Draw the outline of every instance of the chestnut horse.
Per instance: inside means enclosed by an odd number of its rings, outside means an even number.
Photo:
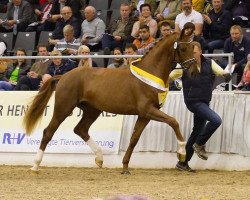
[[[119,114],[134,115],[138,116],[130,142],[129,146],[123,159],[123,174],[130,174],[128,170],[128,164],[134,148],[138,141],[143,130],[150,120],[154,120],[166,123],[174,129],[180,147],[177,152],[180,160],[185,159],[186,152],[184,139],[180,131],[178,122],[172,117],[160,111],[160,105],[158,97],[159,93],[166,93],[168,89],[166,84],[173,64],[177,62],[183,66],[188,67],[195,61],[193,57],[193,46],[189,36],[182,35],[175,33],[162,39],[154,45],[154,47],[141,59],[133,63],[133,65],[116,69],[96,68],[87,68],[79,67],[70,71],[62,76],[53,77],[44,84],[30,106],[24,117],[24,126],[29,136],[42,116],[44,110],[54,90],[55,90],[55,102],[53,116],[49,124],[44,130],[41,144],[34,161],[34,165],[30,170],[37,171],[40,164],[47,145],[52,138],[59,125],[70,115],[75,107],[82,109],[84,114],[74,130],[75,134],[81,137],[90,147],[96,155],[96,164],[101,168],[103,163],[103,156],[100,148],[90,137],[88,133],[89,128],[98,117],[102,111]]]

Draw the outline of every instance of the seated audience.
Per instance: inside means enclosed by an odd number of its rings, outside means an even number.
[[[131,0],[131,9],[135,11],[141,12],[140,7],[142,4],[149,4],[151,8],[151,15],[152,13],[152,16],[157,8],[157,4],[155,0]]]
[[[222,9],[223,1],[224,0],[212,0],[212,5],[213,9],[207,14],[203,14],[204,23],[203,30],[203,35],[206,41],[206,47],[205,47],[208,51],[208,53],[213,53],[214,49],[219,49],[223,48],[225,39],[229,37],[230,35],[230,29],[232,22],[232,17],[230,12],[224,9]]]
[[[242,91],[250,91],[250,53],[247,58],[247,63],[244,69],[242,77],[240,83],[238,84],[238,88],[241,88]]]
[[[56,58],[52,58],[52,63],[48,66],[48,70],[46,75],[45,73],[42,77],[42,81],[40,82],[40,86],[41,86],[50,78],[57,75],[62,75],[75,68],[75,62],[69,59]],[[50,54],[50,56],[62,56],[61,52],[57,50],[53,50]]]
[[[63,28],[63,32],[64,38],[60,40],[54,40],[50,39],[49,42],[51,44],[55,45],[54,50],[58,50],[64,55],[76,55],[77,53],[77,51],[81,44],[80,39],[76,39],[74,35],[74,27],[68,24]]]
[[[135,45],[138,50],[144,48],[145,48],[151,43],[155,41],[155,37],[154,39],[150,34],[150,31],[148,26],[146,25],[141,25],[139,29],[139,37],[134,40],[133,44]]]
[[[238,25],[242,26],[240,27],[245,27],[247,26],[249,21],[250,21],[250,1],[248,0],[230,0],[226,7],[227,10],[232,13],[233,20],[233,24]]]
[[[80,21],[76,18],[72,16],[72,11],[70,7],[66,6],[62,8],[61,13],[62,18],[59,19],[56,23],[54,31],[53,30],[51,39],[63,39],[63,30],[64,26],[68,25],[68,24],[74,27],[74,33],[75,38],[78,38],[80,36],[81,32],[81,26]]]
[[[224,48],[224,53],[234,53],[234,57],[233,62],[234,73],[237,73],[237,83],[240,81],[242,76],[244,67],[247,62],[247,57],[250,52],[250,40],[246,37],[244,36],[242,32],[242,28],[238,25],[235,25],[231,27],[230,31],[231,37],[230,37],[225,41]],[[228,61],[226,57],[225,59],[224,57],[222,66],[225,68],[228,63]]]
[[[157,26],[157,22],[152,18],[151,13],[151,8],[149,4],[142,4],[140,7],[141,14],[138,21],[134,23],[131,35],[132,37],[137,38],[139,37],[139,29],[141,25],[146,25],[148,26],[150,30],[150,35],[154,37],[155,37],[157,32],[158,27]]]
[[[30,66],[26,64],[26,60],[24,59],[18,59],[13,63],[8,65],[5,71],[5,72],[0,74],[0,90],[10,91],[13,90],[19,80],[24,76],[26,76],[30,68]],[[15,55],[18,56],[26,56],[26,51],[23,49],[20,48],[16,50]]]
[[[98,51],[100,48],[101,50],[101,42],[103,35],[105,32],[106,25],[105,24],[101,18],[97,17],[96,9],[92,6],[87,6],[84,11],[85,20],[82,22],[81,29],[82,30],[81,43],[87,45],[90,49],[92,51]]]
[[[29,24],[33,22],[34,22],[34,13],[32,9],[30,4],[24,0],[15,0],[10,2],[9,1],[7,9],[6,18],[7,21],[1,24],[0,31],[1,32],[13,32],[15,36],[19,32],[24,32]]]
[[[35,91],[39,89],[39,87],[40,83],[44,74],[48,73],[48,67],[51,63],[51,60],[49,59],[40,59],[33,64],[26,76],[24,76],[18,80],[15,90],[30,91],[28,90]],[[37,47],[38,55],[41,56],[48,56],[49,54],[48,50],[46,45],[40,44]]]
[[[118,68],[122,66],[123,66],[124,62],[124,60],[125,59],[121,58],[115,57],[117,58],[113,58],[113,62],[108,65],[107,68]],[[118,47],[117,46],[114,50],[113,56],[114,55],[122,55],[122,52],[120,48]]]
[[[124,55],[137,55],[137,49],[135,45],[131,43],[127,43],[125,46]],[[130,65],[133,61],[137,60],[139,58],[124,58],[124,66]]]
[[[168,36],[172,34],[172,29],[169,23],[167,22],[162,22],[160,26],[160,37],[163,37]]]
[[[175,20],[177,15],[180,13],[181,13],[181,0],[161,0],[157,9],[154,15],[156,20],[161,23],[158,23],[158,25],[161,25],[162,22],[168,22],[173,29],[175,25]]]
[[[52,23],[47,21],[50,17],[51,12],[53,5],[53,0],[47,0],[44,4],[36,8],[34,8],[35,15],[36,21],[35,23],[31,23],[26,29],[27,32],[30,32],[37,31],[38,28],[44,26],[46,22],[49,29],[48,31],[53,31],[55,25],[51,25],[51,26],[47,23]],[[40,30],[39,34],[41,32]],[[53,27],[53,28],[49,28],[52,27]],[[44,30],[46,29],[41,29]]]
[[[78,64],[78,67],[87,67],[89,68],[94,67],[98,67],[96,63],[90,58],[84,58],[80,59],[80,60]],[[90,55],[90,51],[89,47],[85,45],[81,45],[78,50],[78,55],[83,55],[85,56]]]
[[[124,48],[122,47],[127,43],[127,39],[129,38],[131,34],[134,21],[132,17],[130,17],[130,9],[129,4],[125,3],[122,3],[120,7],[120,16],[119,18],[112,21],[109,26],[107,30],[107,34],[104,34],[102,40],[102,48],[105,49],[106,47],[106,54],[110,54],[110,50],[112,50],[116,47]]]
[[[194,32],[196,36],[200,37],[202,33],[203,21],[202,15],[198,12],[193,9],[192,8],[192,1],[190,0],[183,0],[182,3],[182,8],[183,12],[177,15],[175,22],[175,31],[180,33],[184,26],[187,22],[192,22],[195,26],[195,32]]]

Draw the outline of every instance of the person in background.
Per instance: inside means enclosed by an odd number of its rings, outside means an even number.
[[[32,90],[30,91],[35,91],[39,89],[40,81],[42,80],[42,76],[48,72],[48,67],[51,63],[51,60],[49,59],[40,59],[33,64],[26,76],[24,76],[18,80],[16,87],[15,85],[15,90],[22,91],[27,91]],[[48,56],[49,54],[47,47],[47,45],[41,44],[40,43],[37,47],[38,55],[41,56]]]
[[[118,68],[124,65],[124,59],[122,58],[113,58],[113,62],[106,67],[109,68]],[[118,47],[117,46],[114,50],[114,55],[122,55],[122,52],[120,48]]]
[[[162,22],[160,26],[160,37],[163,37],[168,36],[172,34],[172,29],[169,23],[167,22]]]
[[[13,0],[8,3],[8,4],[6,16],[6,22],[2,23],[2,28],[0,25],[0,32],[13,32],[14,35],[18,35],[16,34],[21,31],[25,31],[27,27],[30,23],[34,22],[35,19],[33,10],[30,4],[24,0]]]
[[[242,91],[250,91],[250,54],[248,54],[247,59],[247,63],[244,69],[241,81],[240,82],[237,86],[237,88],[241,88]]]
[[[58,75],[62,75],[75,68],[75,62],[69,59],[56,58],[52,58],[52,62],[51,65],[48,66],[48,72],[42,76],[42,81],[40,83],[40,87],[49,79],[54,76]],[[57,50],[53,50],[50,54],[50,56],[62,56],[61,52]]]
[[[190,0],[183,0],[182,3],[182,8],[183,12],[177,15],[175,22],[175,31],[179,33],[180,33],[184,26],[187,22],[191,22],[195,25],[195,29],[194,34],[198,37],[200,37],[202,34],[203,22],[203,18],[201,14],[193,9],[192,6],[192,1]]]
[[[151,15],[151,6],[148,4],[142,4],[140,7],[141,14],[139,18],[139,21],[137,21],[134,23],[131,35],[132,37],[137,38],[139,37],[139,29],[141,25],[147,25],[149,27],[150,31],[150,35],[154,37],[156,36],[157,30],[158,29],[156,20],[153,19]]]
[[[9,64],[6,69],[5,72],[0,74],[0,90],[9,91],[13,90],[15,87],[18,81],[19,80],[24,76],[26,76],[30,68],[30,66],[26,64],[26,60],[24,59],[17,59],[13,64]],[[16,56],[26,56],[26,52],[24,49],[18,48],[15,53]]]
[[[222,8],[223,2],[223,0],[212,0],[212,5],[213,9],[207,14],[203,14],[204,25],[203,26],[203,36],[205,40],[206,45],[205,49],[207,49],[209,53],[213,53],[214,49],[222,49],[224,46],[225,39],[229,37],[230,35],[230,29],[232,22],[232,16],[230,12]]]
[[[157,9],[154,15],[156,20],[157,20],[158,24],[160,27],[162,22],[167,22],[170,24],[171,28],[174,28],[175,24],[175,20],[177,15],[181,13],[181,7],[182,1],[180,0],[161,0]]]
[[[153,15],[157,7],[157,4],[155,0],[131,0],[131,5],[130,5],[132,10],[134,11],[141,12],[140,7],[142,4],[149,4],[151,8],[151,14]]]
[[[138,55],[137,53],[137,49],[135,45],[131,43],[127,43],[125,46],[124,55]],[[137,60],[139,58],[124,58],[124,66],[130,65],[133,61]]]
[[[183,162],[179,161],[176,166],[178,170],[190,172],[196,172],[190,168],[188,163],[191,159],[195,150],[199,158],[206,160],[209,158],[205,150],[205,144],[216,130],[221,125],[222,121],[219,115],[208,106],[210,102],[212,97],[212,87],[213,83],[214,75],[219,76],[227,77],[228,79],[231,78],[230,74],[222,69],[216,62],[208,58],[205,58],[202,54],[201,47],[198,42],[193,42],[194,46],[194,58],[196,59],[196,63],[192,65],[189,69],[176,69],[171,72],[169,76],[171,80],[181,77],[182,81],[183,91],[184,97],[184,101],[189,111],[193,112],[193,127],[192,132],[188,139],[186,146],[186,160]]]
[[[88,67],[86,68],[98,67],[96,63],[90,58],[84,58],[80,59],[80,60],[78,64],[78,67]],[[90,55],[90,51],[89,47],[85,45],[81,45],[78,50],[78,55],[82,55],[87,56],[85,55]]]
[[[137,48],[138,49],[145,48],[151,43],[155,41],[155,38],[150,35],[150,31],[148,26],[146,25],[140,25],[139,32],[139,37],[134,40],[133,43]]]
[[[106,55],[109,55],[111,50],[112,50],[116,47],[118,47],[123,48],[125,44],[130,37],[132,29],[134,22],[134,20],[130,15],[131,12],[129,4],[125,3],[122,3],[120,7],[120,16],[118,19],[114,19],[110,24],[107,29],[107,34],[104,34],[102,40],[102,48],[103,48]]]
[[[92,6],[87,6],[84,10],[84,14],[86,19],[82,22],[81,27],[82,34],[81,37],[81,43],[88,46],[89,47],[91,51],[99,51],[101,48],[101,42],[103,35],[105,32],[106,26],[102,19],[101,19],[98,17],[97,16],[96,9]]]
[[[81,44],[80,39],[76,39],[74,35],[74,27],[68,24],[63,28],[63,32],[64,38],[60,40],[52,40],[48,41],[51,42],[49,43],[55,45],[54,50],[58,50],[64,55],[76,55],[77,53],[77,51]]]

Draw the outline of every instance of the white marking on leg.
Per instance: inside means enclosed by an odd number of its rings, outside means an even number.
[[[39,149],[36,155],[34,160],[34,164],[32,168],[30,169],[33,171],[38,171],[38,169],[43,157],[44,151],[43,151],[40,149]]]
[[[89,139],[86,143],[91,149],[94,153],[95,154],[97,159],[103,161],[103,155],[101,149],[96,143],[97,142],[93,141],[90,137]]]
[[[186,155],[186,148],[185,150],[186,142],[184,142],[186,141],[182,142],[178,140],[179,147],[178,152],[179,153],[183,155]]]

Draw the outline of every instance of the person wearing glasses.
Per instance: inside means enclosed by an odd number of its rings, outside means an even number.
[[[51,39],[63,39],[64,35],[63,34],[63,28],[67,25],[69,24],[74,27],[74,34],[75,38],[79,38],[79,37],[81,33],[81,25],[79,20],[73,16],[72,15],[72,9],[68,6],[64,6],[61,11],[61,17],[56,23],[56,25],[54,30],[52,33]]]

